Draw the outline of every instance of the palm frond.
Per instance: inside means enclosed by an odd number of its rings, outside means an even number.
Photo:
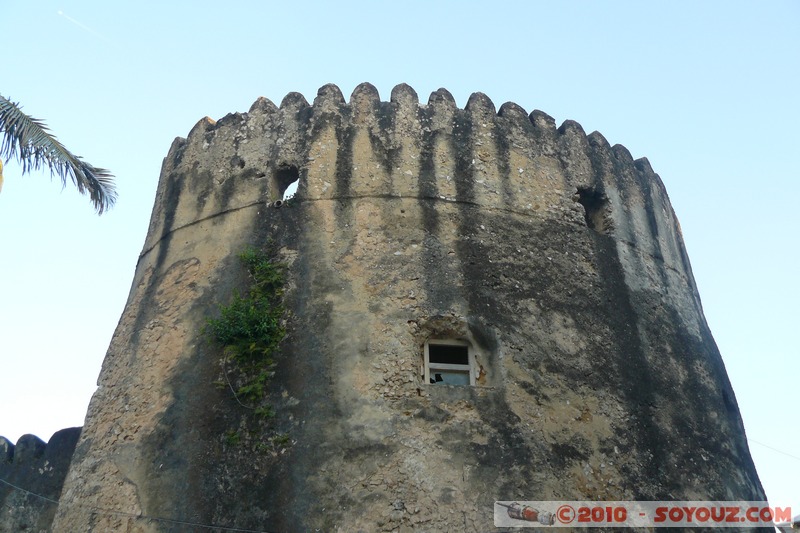
[[[117,197],[113,176],[108,170],[95,167],[74,155],[59,142],[42,121],[29,116],[22,111],[19,105],[0,95],[0,158],[16,158],[21,164],[23,173],[46,167],[54,174],[61,178],[62,186],[66,186],[68,179],[75,185],[80,193],[88,194],[98,214],[102,213],[114,205]]]

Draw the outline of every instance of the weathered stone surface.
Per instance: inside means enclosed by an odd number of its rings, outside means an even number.
[[[23,435],[17,442],[16,446],[4,438],[0,436],[0,486],[0,532],[17,532],[21,531],[40,532],[50,532],[62,486],[82,428],[66,429],[56,432],[47,443],[32,435]]]
[[[489,97],[475,92],[464,110],[456,108],[451,94],[440,88],[422,107],[410,86],[396,86],[390,102],[381,102],[375,87],[362,83],[345,103],[338,88],[323,86],[313,104],[293,92],[278,107],[260,98],[247,113],[199,122],[186,139],[176,140],[165,159],[149,230],[126,307],[106,357],[59,507],[57,531],[169,531],[176,521],[278,531],[483,531],[492,529],[492,504],[495,499],[686,499],[761,500],[765,498],[751,461],[736,401],[702,312],[677,222],[661,182],[648,163],[567,121],[557,130],[552,117],[505,103],[497,114]],[[249,244],[271,250],[288,265],[287,328],[269,393],[276,412],[274,429],[289,435],[290,447],[261,452],[225,437],[245,426],[249,414],[219,381],[221,353],[202,336],[204,321],[246,281],[234,255]],[[425,340],[444,337],[470,340],[481,372],[475,387],[428,385],[420,378]],[[296,198],[279,209],[272,206],[294,174],[300,179]],[[127,515],[90,512],[90,507],[122,511]]]

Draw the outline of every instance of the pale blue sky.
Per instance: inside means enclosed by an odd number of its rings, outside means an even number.
[[[560,123],[569,118],[648,159],[664,181],[681,224],[706,314],[733,383],[761,479],[772,501],[800,504],[800,422],[797,393],[800,370],[798,262],[797,199],[800,108],[800,1],[698,1],[405,2],[133,2],[0,0],[0,17],[3,21],[1,95],[21,101],[26,112],[43,119],[71,150],[116,174],[120,195],[119,205],[104,217],[94,216],[89,200],[50,181],[46,174],[19,176],[19,167],[9,162],[0,199],[0,392],[0,434],[13,440],[28,432],[47,440],[56,429],[82,424],[107,345],[123,309],[147,227],[162,160],[175,136],[185,136],[199,118],[246,110],[259,95],[278,103],[289,91],[301,91],[310,102],[324,83],[335,82],[346,96],[362,81],[372,82],[386,100],[393,86],[404,81],[414,87],[424,102],[430,92],[446,86],[462,107],[472,91],[486,92],[498,108],[506,100],[549,113]]]

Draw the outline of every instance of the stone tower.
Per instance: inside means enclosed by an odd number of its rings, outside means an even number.
[[[298,93],[287,94],[279,108],[262,97],[246,112],[200,121],[185,138],[176,139],[164,161],[149,229],[126,307],[109,348],[65,484],[54,526],[55,531],[184,531],[211,525],[262,531],[490,531],[494,500],[766,499],[750,457],[735,397],[705,319],[675,215],[662,183],[646,159],[633,160],[627,150],[569,120],[557,128],[551,116],[507,102],[497,111],[487,96],[476,92],[460,110],[448,90],[435,91],[424,106],[410,86],[395,86],[389,102],[382,102],[374,86],[361,84],[347,103],[336,85],[323,86],[311,105]],[[249,282],[236,254],[249,246],[264,250],[286,267],[283,298],[286,335],[278,347],[266,394],[275,416],[261,422],[227,385],[223,352],[203,334],[205,322]],[[297,180],[297,196],[279,207],[286,187]]]

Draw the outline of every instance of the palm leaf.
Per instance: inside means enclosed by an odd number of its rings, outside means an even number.
[[[29,116],[22,111],[18,104],[11,101],[0,95],[0,158],[6,159],[15,158],[22,164],[22,174],[45,167],[61,178],[62,186],[66,186],[68,179],[75,185],[80,193],[88,194],[98,214],[102,213],[114,205],[117,197],[113,176],[108,170],[95,167],[70,152],[52,135],[42,121]]]

